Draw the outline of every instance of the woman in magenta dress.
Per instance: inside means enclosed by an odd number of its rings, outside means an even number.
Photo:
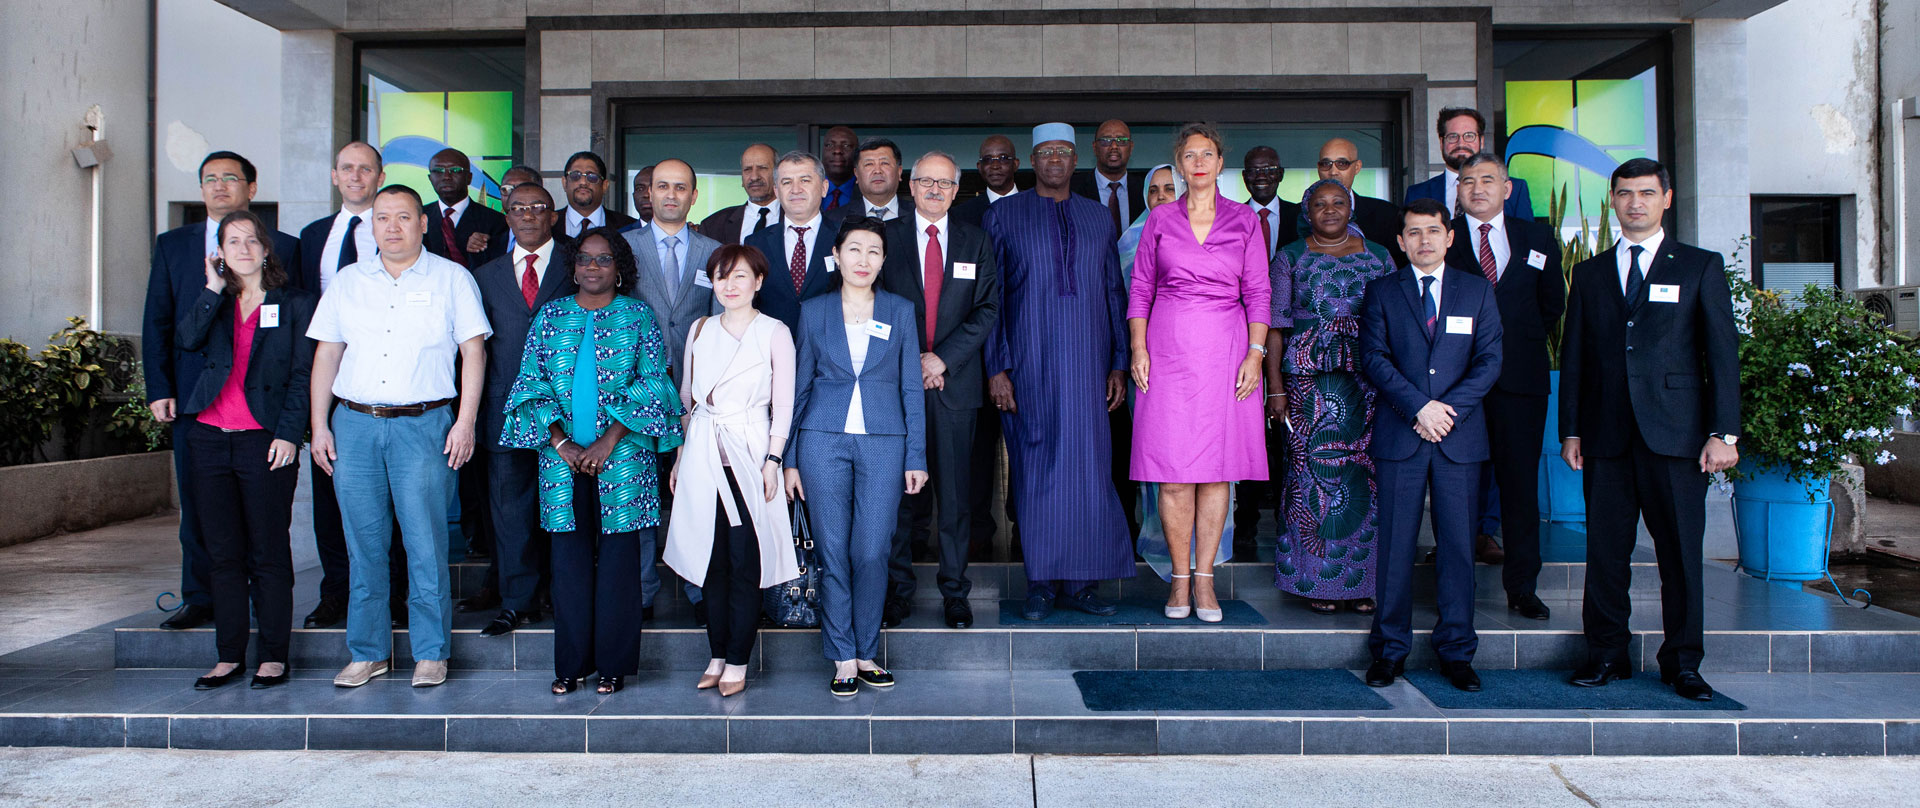
[[[1224,143],[1216,130],[1207,124],[1188,124],[1175,138],[1175,165],[1188,186],[1181,200],[1152,210],[1142,230],[1130,287],[1131,373],[1138,390],[1131,461],[1132,479],[1160,483],[1158,500],[1175,573],[1165,614],[1177,620],[1194,611],[1202,621],[1219,622],[1222,613],[1213,589],[1213,561],[1228,509],[1230,481],[1267,479],[1260,372],[1270,316],[1266,249],[1253,210],[1218,194],[1216,181],[1224,165]]]

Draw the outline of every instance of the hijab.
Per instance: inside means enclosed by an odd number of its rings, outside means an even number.
[[[1330,185],[1343,191],[1348,195],[1350,204],[1347,231],[1350,235],[1363,239],[1366,237],[1354,220],[1356,214],[1357,200],[1353,192],[1337,179],[1328,178],[1319,180],[1309,185],[1303,195],[1300,206],[1299,230],[1303,238],[1311,236],[1313,231],[1309,215],[1310,202],[1317,191],[1323,187]]]

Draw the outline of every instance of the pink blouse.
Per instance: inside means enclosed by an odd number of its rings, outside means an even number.
[[[243,318],[240,314],[241,306],[237,300],[234,305],[235,319],[233,331],[233,365],[215,401],[199,415],[198,420],[208,425],[231,430],[258,430],[263,428],[251,413],[245,398],[244,386],[249,364],[253,339],[259,320],[259,306],[250,315]]]

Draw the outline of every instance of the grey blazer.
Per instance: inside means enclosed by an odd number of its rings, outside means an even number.
[[[634,252],[638,271],[636,287],[628,293],[647,304],[653,311],[666,336],[675,384],[679,383],[679,366],[683,360],[686,341],[694,322],[704,316],[719,314],[722,308],[712,294],[711,285],[696,281],[704,277],[708,259],[721,246],[719,242],[693,231],[691,227],[683,229],[684,268],[677,288],[670,294],[664,285],[653,225],[648,225],[622,233]]]

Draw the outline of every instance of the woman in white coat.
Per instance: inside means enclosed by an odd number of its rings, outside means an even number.
[[[724,312],[695,322],[686,345],[681,390],[686,438],[670,477],[674,498],[664,559],[685,580],[703,582],[711,657],[697,688],[718,688],[722,697],[742,692],[760,617],[762,589],[799,577],[781,472],[781,452],[786,444],[793,415],[795,348],[789,329],[777,319],[762,314],[751,305],[770,268],[764,256],[755,248],[730,244],[713,252],[705,271]]]

